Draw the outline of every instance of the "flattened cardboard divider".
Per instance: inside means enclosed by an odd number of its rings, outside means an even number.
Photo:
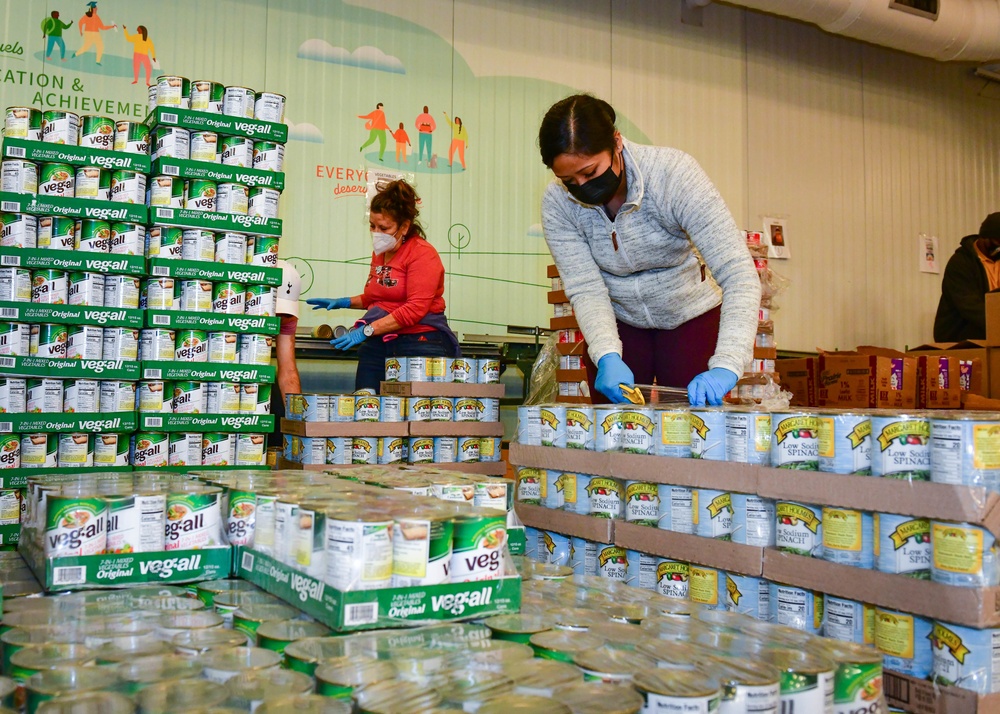
[[[841,597],[874,604],[968,627],[981,628],[1000,626],[1000,588],[963,588],[833,563],[819,559],[783,553],[773,549],[767,549],[764,554],[763,576],[769,580],[828,593]]]
[[[547,300],[549,304],[560,304],[569,302],[569,299],[564,290],[560,290],[556,291],[548,291]]]
[[[479,398],[503,398],[505,390],[504,384],[472,384],[439,382],[435,383],[425,382],[388,382],[382,381],[380,387],[380,395],[396,396],[443,397],[458,398],[462,397]]]
[[[525,526],[552,531],[566,535],[581,538],[603,544],[615,543],[615,528],[620,521],[583,515],[521,503],[515,503],[515,511]]]
[[[886,670],[883,679],[884,689],[889,704],[914,714],[993,714],[1000,711],[1000,693],[980,695],[973,691],[956,687],[942,687],[931,682]]]
[[[527,446],[512,442],[509,457],[511,463],[518,466],[525,466],[583,474],[611,476],[611,454],[575,449],[566,449],[549,447]]]
[[[410,436],[458,436],[503,437],[504,429],[502,422],[431,422],[406,422]]]
[[[380,465],[380,467],[406,467],[413,468],[425,467],[461,473],[503,477],[506,473],[507,463],[501,462],[451,463],[413,464],[399,463],[388,465]],[[342,465],[320,464],[303,464],[286,460],[282,455],[277,458],[277,468],[283,470],[331,471],[376,466],[373,464],[350,464]]]
[[[744,493],[755,493],[758,486],[758,479],[764,468],[738,463],[718,462],[695,459],[657,457],[620,453],[611,453],[611,476],[625,480],[633,480]]]
[[[558,268],[553,264],[551,264],[546,267],[546,273],[548,278],[554,278],[559,276]]]
[[[579,329],[579,324],[575,315],[571,315],[571,316],[557,317],[550,318],[550,330],[575,329]]]
[[[622,547],[647,553],[759,578],[762,574],[763,548],[698,536],[679,533],[619,521],[615,523],[614,535],[615,543]]]
[[[307,437],[404,437],[408,435],[407,422],[306,422],[281,418],[281,429],[283,433]]]

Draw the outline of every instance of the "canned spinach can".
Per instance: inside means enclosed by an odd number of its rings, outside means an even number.
[[[73,218],[52,216],[46,216],[38,218],[38,236],[37,247],[53,250],[73,250],[75,243],[75,222]]]
[[[370,465],[377,464],[378,455],[377,442],[377,438],[373,437],[354,437],[352,441],[352,464],[363,464]]]
[[[42,141],[42,111],[32,107],[13,107],[6,107],[3,135],[7,137],[25,139],[33,141]]]
[[[192,131],[190,135],[190,160],[204,162],[217,163],[219,156],[219,135],[214,132],[208,131]]]
[[[240,283],[229,281],[213,283],[213,294],[212,311],[221,314],[233,314],[240,315],[244,314],[245,294],[245,286]]]
[[[143,242],[140,231],[144,231],[138,224],[121,222],[111,223],[110,248],[110,253],[118,255],[143,255]]]
[[[212,306],[212,296],[213,284],[207,280],[180,280],[180,309],[184,311],[197,312],[211,312]]]
[[[46,142],[73,146],[77,145],[79,134],[79,116],[73,113],[55,110],[43,111],[42,120],[42,140]]]
[[[141,283],[139,278],[125,275],[106,275],[104,282],[104,307],[134,309],[138,308],[140,303],[140,287]]]
[[[144,204],[146,199],[146,176],[138,172],[126,170],[116,170],[111,173],[110,194],[112,202],[135,204]]]
[[[457,460],[457,437],[434,437],[434,463],[455,463]]]
[[[725,411],[720,408],[700,408],[690,410],[688,417],[690,428],[691,457],[702,459],[724,461],[726,457],[725,450]]]
[[[193,179],[187,182],[185,208],[192,210],[196,210],[208,212],[215,212],[216,208],[216,199],[218,191],[216,183],[212,181],[197,179]],[[214,250],[214,238],[213,240],[213,252]]]
[[[178,361],[189,362],[208,362],[208,332],[200,330],[177,330],[175,346],[174,359]]]
[[[814,635],[818,635],[822,626],[823,614],[823,597],[822,593],[772,582],[770,582],[770,593],[771,621],[792,628]]]
[[[460,463],[478,463],[480,460],[480,448],[481,444],[480,437],[466,437],[458,437],[457,448],[457,456],[456,461]]]
[[[203,80],[195,80],[190,83],[190,110],[218,114],[222,113],[225,88],[222,84],[213,81]]]
[[[0,268],[0,300],[11,302],[32,302],[32,278],[30,270],[18,268]]]
[[[276,267],[279,245],[279,241],[277,237],[273,236],[256,236],[252,242],[248,241],[248,252],[250,256],[249,264],[256,266],[271,267]]]
[[[149,155],[149,139],[150,131],[148,126],[144,123],[128,121],[119,121],[115,123],[114,146],[114,151],[119,152]]]
[[[79,145],[83,147],[110,151],[114,149],[115,135],[115,124],[110,118],[93,115],[85,115],[80,117],[79,134]]]
[[[22,213],[0,213],[0,247],[33,248],[37,247],[38,221],[34,215]]]
[[[268,141],[258,141],[253,144],[252,164],[254,169],[273,172],[281,172],[283,169],[284,149],[284,145],[279,143]]]
[[[354,414],[354,420],[357,422],[380,422],[381,404],[380,398],[376,396],[360,395],[355,397]]]
[[[870,569],[874,567],[874,527],[872,514],[848,509],[825,507],[822,510],[823,534],[823,546],[822,555],[823,559],[841,564]]]
[[[734,409],[726,412],[725,420],[726,426],[726,460],[731,462],[746,463],[757,465],[770,465],[771,417],[769,413],[748,409]]]
[[[408,463],[413,464],[428,464],[434,462],[434,439],[431,437],[410,437],[408,444]]]
[[[95,306],[104,307],[105,277],[102,273],[71,272],[68,277],[68,304],[76,306]]]
[[[221,139],[221,164],[228,166],[236,166],[244,168],[253,168],[253,142],[249,138],[238,136],[223,136]]]
[[[57,162],[41,163],[38,184],[38,193],[42,195],[70,198],[75,197],[75,181],[76,173],[71,165]]]
[[[182,179],[169,176],[154,176],[149,183],[149,207],[184,208],[184,183]]]
[[[872,429],[870,416],[864,413],[846,413],[822,414],[818,416],[818,463],[820,471],[842,474],[871,475]]]
[[[218,193],[216,207],[216,212],[234,215],[247,215],[249,208],[249,188],[245,185],[237,183],[220,183],[217,188]]]
[[[272,316],[276,315],[276,309],[277,289],[266,285],[248,285],[246,289],[245,306],[245,314],[252,316]]]
[[[76,250],[87,252],[95,252],[108,253],[110,250],[111,226],[109,222],[101,220],[83,219],[75,224],[75,241],[74,246]]]
[[[777,468],[803,470],[818,470],[818,456],[819,442],[818,437],[819,417],[805,412],[775,412],[772,417],[771,465]]]
[[[933,671],[933,647],[931,643],[933,630],[933,622],[925,618],[876,606],[875,617],[875,646],[883,655],[883,664],[885,668],[921,679],[927,678]]]
[[[248,215],[254,217],[262,217],[270,219],[278,219],[278,206],[280,194],[277,190],[264,187],[255,187],[249,190],[248,205]]]
[[[1000,585],[1000,566],[998,562],[998,547],[995,537],[987,530],[979,526],[965,523],[954,523],[931,520],[931,550],[932,554],[931,579],[935,582],[966,587],[989,587]]]
[[[406,381],[407,374],[406,357],[399,357],[393,356],[385,359],[385,381],[394,382]]]
[[[776,520],[775,540],[778,550],[804,556],[823,557],[823,512],[821,507],[812,505],[785,501],[777,501],[775,506]]]
[[[1000,461],[997,457],[997,450],[1000,446],[1000,416],[991,414],[972,416],[950,415],[931,418],[931,480],[938,483],[984,487],[989,490],[1000,491]]]
[[[993,658],[994,642],[1000,639],[1000,628],[979,629],[934,621],[931,637],[933,656],[933,679],[936,683],[947,686],[957,686],[984,695],[994,693],[1000,688],[995,682],[1000,673],[1000,663]],[[849,697],[850,688],[844,686],[841,698],[853,705],[860,703]],[[874,666],[869,664],[868,669],[873,670],[869,678],[874,679]],[[881,675],[881,662],[877,672]],[[859,670],[862,665],[853,665]]]
[[[929,579],[932,559],[931,542],[931,525],[928,519],[888,513],[873,513],[875,568],[882,572],[905,575],[914,578]]]
[[[109,171],[97,166],[85,166],[76,168],[75,181],[75,197],[94,200],[110,201],[111,197],[110,186],[111,176]]]
[[[0,190],[5,192],[34,195],[38,193],[38,168],[34,163],[17,159],[4,159],[0,165]]]
[[[924,481],[930,480],[931,467],[930,421],[926,416],[901,414],[895,412],[879,411],[871,414],[872,437],[871,472],[873,476]]]
[[[446,397],[437,397],[431,399],[430,416],[430,421],[448,422],[453,421],[454,405],[454,399]]]
[[[874,645],[874,621],[875,607],[858,601],[836,597],[828,594],[824,594],[824,620],[823,629],[824,637],[847,642],[870,645]]]

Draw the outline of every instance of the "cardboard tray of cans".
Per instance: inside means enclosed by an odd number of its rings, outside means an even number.
[[[249,265],[235,265],[204,261],[150,258],[148,262],[148,272],[153,277],[172,277],[176,279],[194,279],[212,281],[231,281],[243,284],[261,284],[271,286],[281,285],[281,269],[268,267]]]
[[[20,357],[2,356],[0,360],[0,375],[8,376],[45,377],[68,379],[93,379],[131,381],[136,381],[140,379],[141,370],[139,361],[112,360],[63,359],[36,357]]]
[[[97,413],[12,413],[0,415],[0,433],[66,433],[81,432],[104,433],[123,433],[135,431],[138,423],[135,412],[99,412]]]
[[[187,179],[199,179],[217,182],[245,184],[251,188],[262,187],[283,191],[285,187],[285,173],[276,172],[190,160],[184,160],[164,157],[153,162],[151,174],[156,175],[172,176]]]
[[[281,219],[235,214],[216,213],[191,209],[172,208],[157,206],[150,208],[149,219],[152,224],[221,232],[231,231],[257,235],[280,236],[282,232],[282,223]]]
[[[0,247],[0,267],[18,267],[30,269],[52,269],[69,271],[98,272],[108,274],[122,274],[136,276],[145,275],[146,259],[141,255],[115,255],[73,251],[54,251],[49,249]]]
[[[615,530],[617,521],[613,519],[606,519],[572,513],[567,511],[561,511],[524,503],[515,502],[514,507],[517,515],[524,525],[542,530],[549,530],[603,544],[615,543]]]
[[[0,192],[0,211],[35,214],[48,214],[79,219],[94,219],[108,221],[124,221],[145,224],[148,218],[147,208],[143,205],[102,201],[94,199],[69,198]]]
[[[76,467],[32,468],[24,467],[8,469],[0,469],[0,489],[24,488],[27,484],[28,476],[72,474],[78,474],[83,475],[88,473],[129,472],[133,470],[133,466],[97,466],[95,467]]]
[[[6,137],[3,142],[3,156],[35,162],[55,162],[81,166],[97,166],[110,170],[126,170],[146,174],[151,172],[150,156],[144,154],[121,152],[62,144],[11,137]]]
[[[667,558],[682,560],[717,569],[760,578],[763,568],[764,548],[704,537],[653,528],[619,520],[615,525],[614,543],[621,547]]]
[[[146,118],[145,123],[152,129],[159,125],[174,126],[197,131],[211,131],[219,134],[239,136],[260,140],[268,139],[275,142],[284,143],[288,141],[288,128],[286,124],[270,122],[242,117],[237,117],[172,107],[156,107]]]
[[[0,301],[0,319],[6,321],[76,325],[95,325],[103,327],[118,327],[139,328],[143,327],[144,310],[136,309],[57,305],[4,301]]]
[[[408,435],[408,422],[308,422],[281,418],[281,429],[282,433],[306,437],[404,437]]]
[[[399,463],[388,466],[424,466],[441,468],[456,472],[492,476],[505,476],[507,467],[506,462],[475,462],[471,463],[459,462],[451,462],[427,464],[415,464]],[[348,464],[342,465],[320,464],[304,464],[287,460],[282,456],[278,456],[278,469],[317,471],[337,470],[366,467],[370,468],[373,464]],[[366,433],[362,436],[372,436]]]
[[[249,414],[239,415],[213,414],[181,414],[139,413],[140,430],[149,431],[186,432],[258,433],[263,434],[273,432],[275,421],[274,415]]]
[[[954,586],[835,563],[829,561],[781,552],[775,549],[765,549],[762,575],[769,580],[920,615],[934,619],[980,629],[1000,626],[1000,587],[978,588]]]
[[[387,396],[449,397],[454,398],[468,397],[475,398],[503,398],[506,387],[502,384],[474,384],[443,382],[388,382],[382,381],[380,388],[380,395]]]
[[[334,630],[342,632],[372,629],[411,627],[427,624],[485,617],[496,614],[516,613],[520,610],[521,594],[521,580],[507,554],[505,558],[506,575],[500,579],[417,587],[340,591],[325,583],[252,549],[242,549],[237,555],[237,575],[285,601]]]
[[[146,310],[137,312],[145,314],[145,327],[177,329],[190,329],[276,335],[280,328],[280,319],[275,317],[240,315],[231,315],[185,311],[161,310]],[[0,313],[0,317],[7,318]]]
[[[888,704],[892,707],[901,709],[912,714],[993,714],[1000,711],[1000,693],[982,695],[970,690],[957,687],[944,686],[896,672],[887,670],[883,673],[883,684]]]
[[[253,383],[273,383],[276,378],[276,367],[272,365],[235,365],[204,363],[190,363],[171,361],[142,361],[141,366],[142,379],[150,380],[218,382]]]
[[[84,589],[125,587],[138,584],[173,584],[228,577],[232,570],[232,550],[228,545],[201,549],[46,558],[33,543],[26,528],[18,549],[46,592]]]
[[[405,422],[409,428],[409,435],[414,437],[423,436],[469,436],[492,437],[504,437],[504,427],[502,422],[457,422],[428,421],[424,422]]]

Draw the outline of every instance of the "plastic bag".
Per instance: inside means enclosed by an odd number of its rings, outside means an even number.
[[[558,402],[558,385],[556,379],[556,372],[559,366],[559,354],[557,350],[558,338],[558,333],[553,332],[546,339],[533,365],[528,393],[524,401],[524,405],[534,405]]]

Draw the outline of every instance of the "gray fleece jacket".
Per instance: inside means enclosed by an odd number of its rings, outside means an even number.
[[[741,376],[752,358],[761,292],[759,279],[742,234],[716,188],[694,158],[678,149],[640,145],[624,140],[624,155],[627,179],[627,198],[613,222],[600,207],[585,206],[574,199],[557,179],[546,188],[541,204],[545,237],[595,364],[606,354],[623,352],[615,320],[640,328],[672,329],[722,304],[720,332],[709,368],[723,367]],[[712,274],[704,276],[696,250]]]

